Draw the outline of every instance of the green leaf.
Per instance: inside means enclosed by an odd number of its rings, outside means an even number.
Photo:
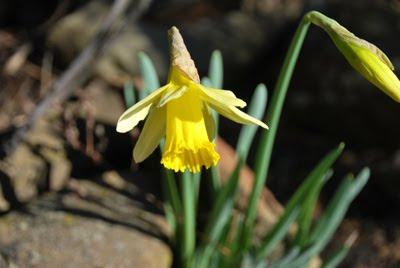
[[[197,211],[198,205],[199,195],[201,179],[201,171],[193,174],[191,174],[193,182],[194,190],[195,210],[196,211]]]
[[[261,245],[259,249],[256,254],[256,262],[261,262],[276,246],[286,235],[288,230],[291,225],[296,219],[299,213],[300,209],[300,204],[297,205],[290,209],[286,209],[284,214],[280,218],[278,222],[274,226],[270,232],[264,237]]]
[[[287,231],[288,226],[287,226],[279,222],[286,222],[291,218],[289,217],[298,206],[310,193],[314,189],[315,185],[322,184],[324,180],[324,175],[341,153],[344,149],[344,145],[342,142],[339,146],[327,154],[313,170],[306,179],[297,190],[291,198],[285,208],[284,214],[280,219],[276,225],[272,230],[263,240],[260,246],[256,251],[256,261],[259,262],[266,258],[272,250],[276,244],[277,244],[283,239],[282,232],[281,228]],[[271,237],[275,237],[273,241]]]
[[[143,52],[139,52],[138,55],[138,62],[142,77],[143,77],[144,87],[139,93],[139,96],[140,100],[147,96],[148,95],[152,92],[160,87],[160,85],[156,70],[151,60],[148,55]]]
[[[240,212],[231,217],[229,224],[225,226],[226,230],[225,232],[229,232],[229,236],[230,236],[229,240],[225,237],[220,238],[220,243],[227,249],[228,254],[223,255],[221,260],[220,268],[240,267],[240,265],[242,260],[242,256],[235,254],[241,246],[239,246],[240,240],[240,234],[237,227],[243,225],[243,216]]]
[[[326,259],[322,265],[322,268],[334,268],[338,266],[343,260],[347,255],[352,245],[356,239],[358,235],[357,232],[353,232],[348,238],[344,244],[331,255]]]
[[[320,173],[318,176],[323,176],[323,178],[311,188],[303,203],[299,216],[298,223],[298,231],[296,236],[294,240],[294,244],[298,246],[302,247],[306,245],[309,232],[312,220],[313,213],[315,208],[320,191],[323,185],[333,174],[332,170],[327,170],[325,174]]]
[[[181,199],[180,198],[175,176],[172,170],[167,169],[163,168],[162,171],[163,179],[162,177],[162,182],[165,199],[164,204],[165,202],[165,212],[169,223],[171,228],[171,230],[175,230],[175,235],[176,235],[175,239],[177,239],[182,230],[180,230],[182,227],[182,214],[183,212]],[[161,154],[163,152],[165,141],[165,139],[162,139],[159,146]]]
[[[163,205],[164,207],[165,217],[168,225],[171,230],[172,233],[175,233],[177,226],[177,222],[174,213],[174,211],[170,202],[164,202]],[[163,187],[163,191],[165,189],[164,185]],[[162,180],[165,181],[165,179]],[[167,193],[163,194],[166,195],[166,194]],[[175,238],[171,239],[174,240],[174,239]]]
[[[221,89],[223,85],[223,60],[220,51],[216,50],[212,53],[209,68],[209,76],[211,83],[211,87]]]
[[[216,166],[212,166],[211,165],[209,174],[210,180],[210,185],[211,199],[214,200],[220,190],[221,186],[221,181],[219,172],[217,167]]]
[[[329,221],[333,219],[335,222],[339,222],[337,216],[344,216],[345,213],[347,208],[350,203],[355,197],[363,187],[369,178],[370,172],[368,168],[364,168],[353,181],[352,179],[352,175],[347,176],[342,184],[346,184],[346,181],[350,181],[351,185],[348,187],[343,195],[343,198],[337,196],[342,192],[340,192],[341,188],[338,189],[334,197],[329,204],[324,215],[320,219],[317,224],[310,237],[310,242],[320,241],[320,238],[326,234],[326,228],[330,225]]]
[[[334,268],[338,266],[348,254],[350,248],[345,245],[344,245],[341,247],[335,252],[323,263],[322,268]]]
[[[182,206],[178,191],[174,174],[171,170],[165,169],[163,169],[163,179],[162,177],[163,188],[165,192],[166,201],[165,201],[172,209],[175,220],[176,226],[179,222],[179,218],[181,217],[182,213]]]
[[[201,80],[201,84],[206,87],[213,87],[212,84],[211,80],[207,77],[203,77]]]
[[[263,84],[259,84],[256,88],[253,95],[249,105],[248,114],[253,117],[262,120],[265,110],[267,102],[267,87]],[[242,159],[246,160],[254,137],[257,130],[259,126],[253,125],[243,125],[240,133],[236,148],[237,153]]]
[[[238,187],[238,182],[241,168],[243,164],[243,161],[239,161],[234,171],[224,186],[220,190],[216,199],[205,228],[204,233],[206,239],[199,248],[197,257],[196,258],[197,267],[203,268],[204,267],[208,267],[211,256],[216,247],[219,242],[221,237],[224,233],[225,226],[227,225],[232,213],[232,209],[234,205],[234,197]]]
[[[135,95],[134,88],[133,84],[131,80],[127,80],[124,84],[124,98],[126,107],[128,108],[132,106],[136,103],[136,99]]]
[[[365,185],[369,178],[370,172],[368,168],[364,168],[354,180],[352,175],[346,176],[335,193],[334,196],[329,203],[327,209],[310,235],[310,246],[307,248],[292,262],[286,267],[298,267],[308,262],[310,258],[320,253],[329,241],[343,219],[347,211],[350,204]]]
[[[300,247],[295,246],[291,248],[290,248],[286,254],[281,258],[275,262],[274,262],[267,266],[270,268],[284,268],[292,261],[297,257],[301,250]]]

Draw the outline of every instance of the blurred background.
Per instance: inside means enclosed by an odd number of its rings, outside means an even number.
[[[113,1],[93,0],[44,0],[40,1],[1,0],[0,7],[0,141],[2,145],[0,163],[0,267],[118,267],[169,267],[172,257],[168,242],[168,228],[163,218],[159,155],[155,152],[150,159],[139,165],[132,163],[132,150],[140,128],[124,135],[114,132],[119,115],[125,110],[122,87],[129,80],[139,91],[142,85],[137,58],[138,51],[145,51],[155,63],[162,84],[166,81],[169,61],[167,31],[173,24],[179,28],[201,76],[206,75],[211,53],[216,49],[221,51],[224,61],[224,88],[234,91],[238,97],[248,101],[258,83],[265,83],[271,95],[284,56],[301,16],[309,10],[317,10],[336,20],[356,35],[373,43],[383,50],[391,60],[396,69],[400,69],[400,2],[395,0],[167,0],[161,1],[139,0],[127,1],[114,18],[109,15]],[[370,166],[372,174],[369,183],[353,204],[344,222],[331,243],[331,248],[337,248],[355,230],[359,236],[341,267],[400,267],[400,129],[399,122],[400,106],[368,82],[352,68],[321,29],[311,26],[294,73],[281,121],[267,185],[278,201],[284,204],[302,180],[323,155],[342,141],[346,143],[346,150],[336,165],[334,177],[325,189],[316,216],[322,211],[342,175]],[[221,117],[220,136],[229,144],[236,144],[239,126]]]

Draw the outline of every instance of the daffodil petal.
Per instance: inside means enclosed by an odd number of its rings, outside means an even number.
[[[154,108],[150,113],[145,123],[141,133],[133,151],[133,156],[136,163],[142,162],[144,160],[156,149],[161,139],[165,136],[166,130],[166,110],[165,106],[160,108]]]
[[[142,100],[137,103],[123,113],[120,117],[117,124],[116,128],[117,132],[124,133],[129,131],[137,125],[139,121],[143,120],[147,115],[154,102],[155,102],[159,99],[161,95],[170,85],[168,84],[160,88],[155,91]]]
[[[268,126],[264,123],[256,118],[252,117],[233,106],[226,105],[221,103],[209,102],[208,105],[222,115],[235,122],[242,124],[253,124],[258,125],[268,130]]]
[[[188,89],[188,87],[186,86],[180,86],[182,87],[176,86],[172,86],[168,88],[163,92],[163,93],[158,104],[158,107],[162,107],[163,106],[168,102],[174,99],[181,97]]]
[[[208,106],[205,102],[202,102],[202,111],[204,119],[205,125],[206,125],[207,133],[209,140],[212,141],[215,139],[216,130],[215,129],[215,123],[214,119],[212,115],[212,112]]]
[[[198,87],[203,94],[201,94],[203,99],[206,101],[208,101],[211,99],[215,101],[224,103],[227,105],[237,106],[242,108],[246,106],[246,102],[236,97],[232,91],[217,89],[209,88],[203,86],[199,84],[195,86]]]

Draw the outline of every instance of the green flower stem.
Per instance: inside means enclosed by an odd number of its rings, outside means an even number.
[[[181,184],[183,212],[183,236],[181,252],[182,254],[182,261],[183,267],[187,268],[191,267],[192,260],[195,248],[196,231],[195,212],[196,203],[195,196],[195,186],[190,171],[185,171],[182,175],[180,179]]]
[[[258,200],[261,192],[266,182],[271,156],[279,121],[287,91],[299,53],[310,24],[303,17],[296,31],[284,61],[271,101],[266,117],[266,122],[269,127],[269,130],[264,130],[261,137],[260,146],[257,152],[255,167],[255,181],[249,202],[245,217],[244,228],[242,232],[243,249],[248,249],[250,245],[251,241],[253,225],[255,220]]]

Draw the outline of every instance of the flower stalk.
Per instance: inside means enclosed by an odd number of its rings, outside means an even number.
[[[246,210],[245,219],[241,233],[242,249],[248,249],[250,245],[252,236],[252,232],[257,210],[257,205],[262,190],[266,182],[274,143],[281,113],[293,72],[295,66],[303,43],[310,24],[308,21],[303,18],[300,23],[293,38],[281,69],[275,89],[272,94],[271,101],[267,110],[266,121],[269,126],[269,130],[262,132],[259,148],[257,152],[255,166],[255,176],[254,185],[250,197],[248,206]]]

